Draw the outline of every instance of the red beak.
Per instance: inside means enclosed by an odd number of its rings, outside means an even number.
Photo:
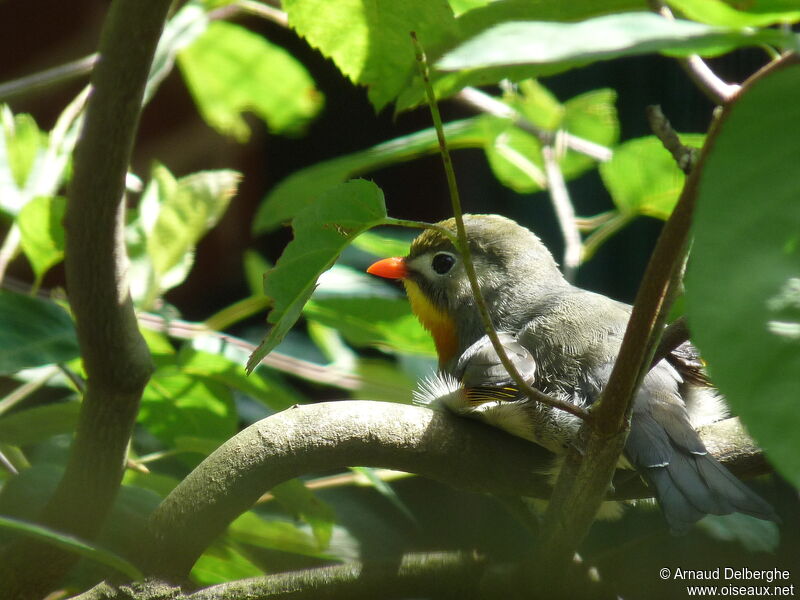
[[[409,272],[404,259],[400,257],[393,257],[380,260],[371,265],[367,270],[367,273],[389,279],[404,279],[408,277]]]

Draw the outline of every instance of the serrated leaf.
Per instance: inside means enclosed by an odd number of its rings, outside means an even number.
[[[80,355],[74,325],[68,314],[54,303],[38,298],[0,290],[0,374],[12,374],[22,369],[69,361]]]
[[[791,45],[793,36],[775,31],[723,28],[682,20],[669,20],[653,13],[642,12],[617,14],[598,17],[577,23],[521,22],[502,23],[480,34],[444,55],[436,64],[437,68],[447,71],[516,65],[545,66],[551,75],[554,67],[563,70],[601,60],[658,52],[683,55],[694,53],[716,55],[740,46],[764,44]]]
[[[38,283],[50,268],[61,261],[64,256],[64,229],[62,224],[66,206],[66,198],[58,197],[35,197],[20,210],[17,221],[21,236],[21,246],[31,265]]]
[[[317,115],[323,104],[323,96],[304,66],[285,50],[272,44],[262,37],[238,25],[220,21],[210,23],[207,30],[179,55],[178,62],[188,86],[203,118],[222,134],[231,136],[241,142],[246,141],[250,134],[250,129],[241,114],[251,112],[266,122],[271,131],[277,133],[296,134],[302,131],[311,119]]]
[[[289,221],[298,213],[320,197],[323,193],[350,178],[358,176],[387,165],[409,160],[440,151],[435,130],[431,128],[382,143],[368,149],[315,164],[295,172],[277,184],[269,193],[260,205],[253,222],[253,232],[257,234],[267,232]],[[444,128],[450,149],[482,147],[485,139],[480,117],[447,123]]]
[[[615,148],[612,159],[600,165],[600,174],[615,204],[624,215],[644,215],[666,220],[671,213],[680,195],[685,178],[684,174],[677,166],[674,159],[655,135],[626,141]],[[680,139],[685,145],[696,148],[702,147],[705,137],[701,134],[681,134]]]
[[[382,192],[375,184],[364,180],[353,180],[328,191],[316,202],[298,214],[293,221],[294,238],[286,248],[273,269],[267,275],[265,281],[265,292],[275,301],[267,321],[273,325],[267,337],[252,354],[247,366],[248,371],[252,371],[269,352],[276,346],[298,319],[304,305],[313,292],[317,280],[321,273],[330,268],[341,252],[353,238],[373,226],[381,224],[386,219],[386,211]]]
[[[319,550],[325,550],[329,545],[335,519],[335,515],[331,507],[319,498],[298,479],[291,479],[272,488],[271,493],[280,504],[291,514],[307,523],[311,528]]]
[[[797,124],[800,120],[800,65],[795,63],[774,70],[744,89],[721,117],[718,134],[711,142],[703,167],[693,224],[694,241],[686,277],[686,310],[693,336],[706,361],[713,380],[765,452],[773,467],[796,486],[800,486],[800,438],[787,432],[800,431],[800,412],[796,409],[800,391],[800,187],[800,180],[786,165],[800,155],[800,138],[797,134]]]
[[[54,435],[73,432],[77,423],[80,406],[80,402],[64,402],[35,407],[5,415],[0,420],[0,440],[5,444],[20,446],[40,442]]]
[[[714,25],[737,27],[763,27],[779,23],[791,24],[800,21],[800,8],[795,0],[760,0],[753,2],[735,2],[736,8],[732,7],[730,2],[725,2],[721,0],[667,0],[667,4],[678,10],[689,19]]]
[[[336,2],[325,0],[285,0],[282,4],[288,15],[290,25],[315,48],[332,60],[342,72],[355,83],[366,86],[369,98],[376,110],[380,110],[398,94],[408,79],[415,73],[416,61],[409,33],[414,31],[426,48],[432,48],[454,38],[455,30],[455,18],[446,0],[406,0],[400,3],[389,0],[374,0],[370,3],[359,0],[340,0]]]

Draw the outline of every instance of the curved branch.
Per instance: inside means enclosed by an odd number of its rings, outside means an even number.
[[[341,401],[294,407],[255,423],[221,446],[176,487],[152,515],[141,559],[145,572],[175,581],[186,575],[199,555],[238,515],[253,506],[262,493],[284,481],[305,474],[359,465],[413,472],[468,491],[549,498],[551,488],[547,474],[553,456],[536,445],[483,424],[420,407],[369,401]],[[736,474],[742,457],[749,462],[759,451],[731,419],[702,430],[710,451],[719,453],[726,465]],[[631,485],[630,497],[642,497],[642,490]],[[720,427],[725,435],[717,435]]]
[[[92,78],[93,91],[88,104],[85,121],[76,150],[66,218],[66,271],[69,294],[88,382],[73,446],[62,481],[44,511],[40,523],[90,540],[99,530],[118,490],[128,442],[137,412],[139,400],[152,368],[148,350],[139,332],[127,286],[125,246],[123,236],[124,184],[140,113],[144,88],[152,59],[171,0],[117,0],[111,4],[100,42],[100,56]],[[76,556],[40,543],[20,541],[5,553],[2,577],[7,598],[40,598],[73,564]]]

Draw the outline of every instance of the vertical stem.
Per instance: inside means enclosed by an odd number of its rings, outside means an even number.
[[[139,331],[128,289],[127,264],[123,234],[124,183],[140,115],[145,83],[171,0],[113,0],[102,33],[98,63],[92,75],[92,91],[81,135],[74,156],[74,172],[65,219],[66,235],[66,270],[68,291],[87,377],[86,390],[74,441],[63,478],[39,520],[43,525],[84,538],[91,538],[98,533],[118,491],[129,439],[136,417],[141,394],[152,370],[149,352]],[[38,542],[18,540],[0,558],[5,597],[14,599],[39,598],[54,587],[76,560],[73,554]]]

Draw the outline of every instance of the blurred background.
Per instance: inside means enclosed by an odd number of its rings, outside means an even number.
[[[288,28],[244,15],[234,20],[284,48],[303,63],[324,99],[324,107],[303,132],[290,136],[271,134],[260,119],[246,117],[253,134],[244,144],[219,134],[203,121],[178,69],[174,69],[144,111],[131,170],[146,180],[152,161],[159,160],[177,177],[205,169],[234,169],[244,174],[239,190],[219,224],[198,244],[195,264],[185,283],[167,293],[166,299],[186,321],[200,321],[249,294],[243,264],[243,252],[254,249],[272,263],[292,236],[289,227],[255,237],[250,228],[260,202],[275,184],[299,169],[431,126],[427,107],[393,116],[391,106],[376,115],[363,88],[356,87],[333,65]],[[657,510],[629,510],[621,522],[596,524],[583,554],[623,598],[681,598],[680,585],[659,580],[658,571],[662,566],[709,570],[718,566],[791,569],[794,583],[800,583],[800,525],[796,492],[774,475],[754,484],[785,518],[777,540],[773,531],[748,528],[750,542],[733,539],[736,527],[711,524],[697,528],[685,537],[671,537]],[[409,550],[473,548],[496,557],[514,559],[533,539],[495,500],[454,491],[434,482],[415,477],[396,480],[391,484],[409,513],[401,511],[369,487],[331,489],[318,494],[334,508],[339,523],[366,556],[392,556]],[[541,80],[561,102],[598,87],[616,90],[622,141],[650,134],[644,112],[646,105],[659,104],[678,132],[706,132],[714,106],[692,84],[675,61],[657,55],[604,62]],[[108,3],[92,0],[26,2],[5,0],[0,5],[0,83],[77,60],[94,52]],[[465,211],[502,213],[532,228],[558,257],[563,249],[562,237],[545,191],[521,196],[497,182],[481,149],[455,150],[453,157]],[[578,273],[576,284],[631,303],[662,222],[642,216],[613,236]],[[439,155],[432,155],[368,173],[384,192],[390,216],[433,222],[451,215],[446,183]],[[42,130],[50,130],[62,109],[88,81],[88,75],[1,100],[16,113],[31,113]],[[595,169],[567,184],[578,215],[595,215],[613,206]],[[741,50],[710,63],[726,81],[740,82],[765,62],[760,50]],[[231,333],[257,343],[265,332],[263,313],[237,324]],[[472,116],[476,111],[452,99],[440,105],[445,121]],[[298,381],[300,391],[315,400],[342,397],[340,392]],[[16,260],[8,272],[12,278],[29,282],[34,279],[26,260]],[[43,288],[64,287],[63,267],[54,268],[45,278]],[[287,567],[297,567],[299,558],[275,552],[267,557],[277,571],[284,560]],[[352,260],[365,266],[370,258],[355,256]],[[301,354],[312,351],[301,344],[294,349]]]

